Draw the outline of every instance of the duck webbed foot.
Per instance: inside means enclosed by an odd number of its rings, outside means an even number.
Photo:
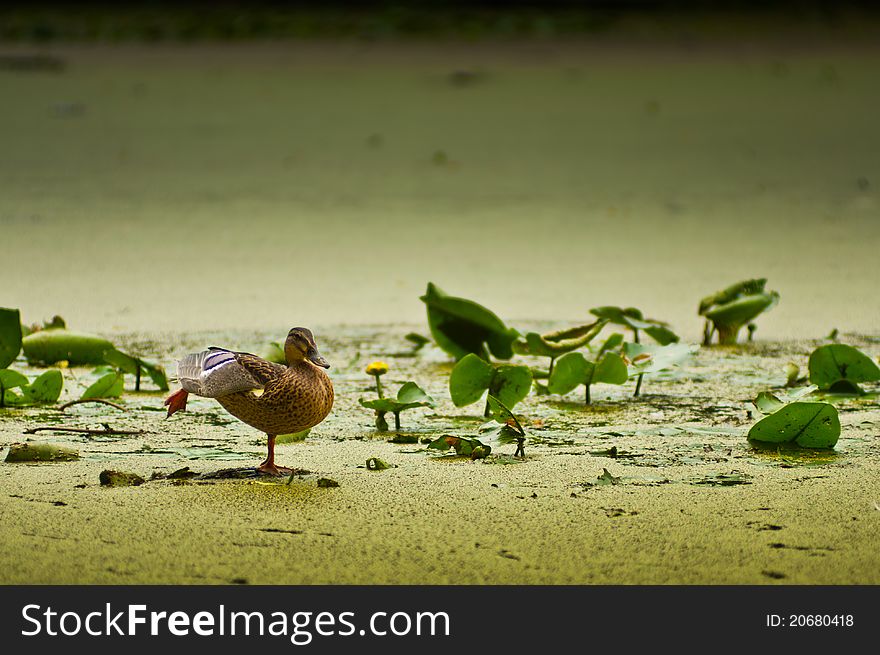
[[[280,476],[288,476],[293,473],[293,469],[286,467],[278,466],[273,463],[264,462],[255,469],[263,475]]]

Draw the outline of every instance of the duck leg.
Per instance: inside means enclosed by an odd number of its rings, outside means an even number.
[[[268,439],[267,448],[268,446],[268,454],[266,459],[257,467],[257,471],[264,474],[273,476],[288,475],[292,473],[292,469],[285,467],[280,467],[275,465],[274,460],[275,435],[267,435]]]

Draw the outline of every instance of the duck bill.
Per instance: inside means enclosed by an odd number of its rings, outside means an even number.
[[[315,365],[327,369],[331,368],[329,364],[324,357],[322,357],[316,347],[310,347],[306,353],[306,357],[309,361]]]

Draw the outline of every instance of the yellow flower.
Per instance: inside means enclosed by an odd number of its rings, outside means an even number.
[[[376,361],[371,363],[366,367],[365,371],[368,375],[379,376],[383,375],[388,372],[389,368],[387,364],[381,361]]]

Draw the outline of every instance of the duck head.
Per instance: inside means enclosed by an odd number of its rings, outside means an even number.
[[[292,365],[301,361],[308,361],[317,366],[324,368],[330,368],[329,363],[323,358],[319,352],[313,336],[309,329],[301,327],[295,327],[290,330],[285,342],[284,351],[288,365]]]

